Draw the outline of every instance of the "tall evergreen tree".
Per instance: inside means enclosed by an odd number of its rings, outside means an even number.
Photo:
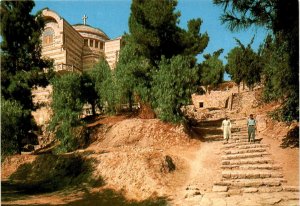
[[[3,105],[11,108],[4,114],[10,115],[7,112],[12,112],[11,114],[14,119],[11,123],[10,127],[15,129],[22,130],[22,132],[17,133],[17,142],[14,143],[18,145],[18,152],[20,152],[22,139],[29,136],[29,132],[34,126],[30,113],[34,108],[31,91],[32,87],[39,85],[44,86],[48,84],[48,78],[52,73],[50,72],[46,74],[43,69],[51,67],[51,61],[47,61],[41,58],[41,51],[40,36],[44,27],[44,23],[40,13],[32,16],[31,11],[35,4],[32,0],[27,1],[1,1],[1,10],[0,15],[1,19],[0,24],[1,29],[0,31],[2,39],[1,44],[1,97],[12,103]],[[2,133],[3,138],[9,137],[11,135]],[[16,125],[12,125],[20,121],[22,121],[22,124]],[[1,119],[1,125],[5,121],[8,119]],[[21,109],[23,115],[18,114]],[[12,107],[15,107],[16,112],[13,111]],[[7,132],[9,130],[2,130],[3,132]],[[2,112],[5,109],[1,107]],[[21,120],[17,120],[17,118],[21,118]]]
[[[227,59],[227,64],[225,69],[228,74],[229,74],[231,78],[238,86],[238,91],[240,91],[240,84],[243,80],[245,77],[245,76],[242,63],[243,56],[243,52],[242,48],[238,47],[234,47],[234,48],[230,50],[226,57]]]
[[[213,55],[209,54],[205,54],[204,56],[205,60],[198,66],[200,67],[199,72],[201,77],[200,78],[200,84],[206,87],[206,92],[208,92],[208,87],[210,86],[214,87],[215,86],[223,81],[224,69],[223,63],[219,58],[220,55],[223,51],[223,49],[219,49],[219,50],[213,53]]]
[[[150,73],[151,67],[148,60],[145,57],[137,55],[137,53],[134,47],[134,44],[126,44],[121,50],[118,64],[115,70],[115,74],[117,87],[118,100],[119,104],[128,103],[131,111],[133,103],[135,100],[135,96],[138,95],[144,100],[149,101],[150,94],[150,90],[147,88],[151,88]]]
[[[250,43],[246,46],[241,43],[240,40],[236,39],[237,43],[239,46],[234,48],[228,53],[227,57],[228,63],[226,67],[227,72],[231,77],[238,85],[239,88],[241,82],[242,82],[247,85],[251,90],[255,84],[259,82],[260,82],[260,77],[262,69],[261,60],[258,54],[254,52],[251,46],[254,40],[254,36]]]
[[[201,34],[200,29],[202,23],[201,19],[193,19],[188,22],[188,30],[183,29],[178,26],[180,14],[177,10],[176,12],[177,0],[164,0],[160,1],[152,0],[133,0],[131,7],[131,12],[129,20],[129,33],[125,40],[129,47],[125,46],[134,56],[130,61],[126,60],[127,53],[121,51],[119,66],[117,69],[117,82],[121,82],[129,89],[125,92],[130,91],[127,95],[132,96],[132,90],[137,99],[141,100],[141,107],[144,108],[151,106],[157,109],[157,94],[165,91],[165,87],[160,79],[166,79],[180,82],[180,76],[186,76],[184,69],[176,71],[177,74],[175,79],[170,77],[167,70],[176,70],[171,66],[165,66],[172,63],[175,57],[180,56],[186,61],[191,61],[185,64],[189,66],[191,70],[196,64],[196,56],[206,48],[209,39],[207,33]],[[170,111],[174,111],[178,112],[177,104],[175,102],[185,101],[185,97],[180,90],[171,90],[175,92],[172,96],[179,98],[169,103]],[[118,75],[119,72],[125,74],[126,69],[130,70],[125,76]],[[158,78],[156,74],[167,75],[164,77]],[[130,79],[134,84],[124,84]],[[158,117],[164,116],[160,111]],[[163,59],[163,66],[159,63]],[[153,89],[154,85],[158,91]],[[167,110],[160,110],[166,113]],[[144,110],[150,111],[150,108]],[[192,78],[191,82],[195,82]]]
[[[207,33],[203,34],[200,33],[200,28],[202,23],[201,19],[193,19],[188,22],[188,30],[186,31],[178,26],[180,14],[181,12],[175,11],[177,4],[177,0],[164,0],[160,1],[154,0],[133,0],[131,7],[131,12],[129,20],[129,30],[132,43],[136,44],[138,52],[143,56],[150,60],[153,65],[156,65],[156,61],[160,60],[163,55],[166,58],[170,58],[173,56],[180,54],[195,56],[203,51],[206,47],[208,43],[208,37]]]
[[[237,43],[242,50],[241,59],[241,66],[243,77],[243,82],[251,89],[253,89],[254,85],[259,82],[260,82],[260,76],[262,71],[262,67],[261,60],[260,56],[255,52],[253,50],[251,47],[254,41],[254,37],[253,37],[250,43],[246,46],[242,44],[240,40],[236,39],[235,39]]]
[[[48,82],[43,71],[44,68],[49,68],[52,63],[41,58],[41,48],[40,39],[41,33],[44,27],[44,23],[40,13],[36,15],[29,14],[35,5],[33,1],[1,1],[1,34],[2,38],[1,47],[2,52],[1,55],[1,92],[5,99],[13,99],[18,101],[20,105],[22,105],[24,109],[32,109],[33,107],[31,93],[31,88],[36,85],[40,85],[45,86]]]

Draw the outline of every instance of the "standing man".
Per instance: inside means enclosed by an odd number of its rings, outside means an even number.
[[[225,118],[222,122],[222,126],[224,141],[225,139],[228,143],[228,139],[231,138],[231,124],[230,120],[226,115]]]
[[[254,143],[255,139],[255,135],[256,125],[256,121],[253,116],[253,114],[250,114],[250,116],[248,120],[247,119],[248,135],[248,142],[251,142],[251,139]]]

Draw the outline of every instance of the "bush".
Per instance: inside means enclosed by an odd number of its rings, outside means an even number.
[[[53,115],[49,127],[49,129],[55,133],[56,137],[60,140],[60,144],[57,151],[60,152],[68,152],[76,149],[79,147],[79,143],[78,139],[83,139],[78,135],[83,133],[78,133],[76,127],[81,126],[80,115],[82,111],[83,105],[83,97],[81,91],[81,76],[75,73],[71,73],[58,77],[54,78],[52,82],[53,86],[52,103],[51,108],[52,106]]]
[[[95,86],[95,90],[98,96],[99,100],[98,99],[99,108],[101,108],[105,110],[105,112],[109,113],[113,113],[115,112],[116,100],[116,96],[115,87],[116,89],[115,81],[112,70],[110,68],[108,64],[104,59],[100,59],[99,63],[95,65],[95,67],[87,74],[91,76],[90,77]]]
[[[22,143],[22,139],[26,137],[32,125],[29,125],[26,123],[31,122],[31,115],[29,110],[24,110],[16,101],[12,101],[6,100],[2,98],[1,103],[1,153],[2,157],[12,154],[16,153],[21,152]]]
[[[153,74],[153,85],[152,90],[154,98],[153,99],[153,104],[157,115],[161,120],[175,123],[183,120],[183,115],[181,111],[181,107],[190,103],[191,99],[191,94],[196,91],[196,83],[198,79],[198,74],[197,76],[198,69],[191,66],[191,59],[187,57],[181,56],[176,56],[169,60],[163,58],[159,65],[159,70]]]

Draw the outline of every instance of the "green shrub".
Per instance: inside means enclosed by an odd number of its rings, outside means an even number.
[[[80,115],[82,111],[83,105],[83,97],[81,91],[81,76],[75,73],[72,73],[57,77],[52,80],[53,87],[52,102],[51,108],[52,106],[53,115],[49,127],[50,131],[53,131],[60,142],[57,152],[68,152],[77,149],[79,146],[78,138],[79,139],[83,138],[78,136],[83,133],[78,133],[76,127],[81,126]]]
[[[2,158],[10,154],[13,154],[21,151],[22,144],[22,139],[26,137],[31,126],[26,123],[31,122],[31,116],[29,110],[24,110],[21,105],[16,102],[17,101],[12,101],[6,100],[2,98],[1,103],[1,152]]]
[[[180,56],[176,56],[169,60],[163,58],[159,65],[159,70],[153,74],[153,85],[152,90],[154,98],[152,99],[153,103],[156,113],[161,120],[171,122],[178,122],[183,119],[183,115],[181,111],[182,106],[190,104],[191,98],[191,94],[196,91],[196,83],[198,79],[198,74],[197,76],[198,69],[191,66],[191,59],[188,57]]]

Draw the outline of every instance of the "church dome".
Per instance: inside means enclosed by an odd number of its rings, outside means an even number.
[[[90,38],[99,39],[99,38],[103,40],[104,41],[109,40],[109,37],[101,30],[97,28],[92,27],[88,25],[80,24],[77,24],[73,25],[73,28],[85,38]]]

